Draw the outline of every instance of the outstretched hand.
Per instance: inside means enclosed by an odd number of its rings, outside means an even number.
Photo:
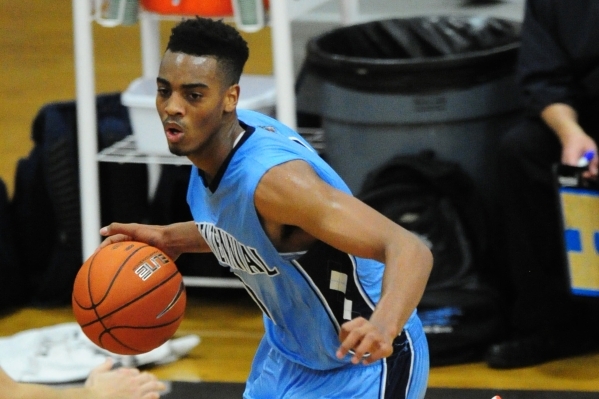
[[[113,359],[107,359],[104,363],[94,369],[90,374],[85,383],[85,389],[90,392],[90,398],[105,399],[158,399],[160,392],[165,390],[165,385],[157,379],[154,375],[131,368],[122,368],[111,370],[113,363]]]
[[[362,317],[359,317],[342,324],[339,336],[341,343],[336,356],[340,359],[346,356],[351,351],[353,352],[352,363],[357,365],[360,361],[365,365],[370,364],[382,358],[385,358],[391,355],[393,350],[392,344],[393,338],[382,332],[376,325]]]

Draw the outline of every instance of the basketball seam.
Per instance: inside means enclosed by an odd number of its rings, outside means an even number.
[[[100,305],[104,301],[108,295],[115,281],[122,270],[126,264],[131,258],[134,255],[142,249],[151,246],[147,245],[143,245],[134,250],[127,258],[123,260],[117,270],[109,284],[104,294],[96,305]],[[91,271],[95,257],[93,258],[88,269],[88,291],[90,295],[90,301],[93,305],[94,301],[91,297],[91,286],[90,288],[91,281],[90,277]],[[143,260],[145,261],[147,258],[146,256]]]
[[[108,329],[104,329],[103,333],[100,333],[98,337],[99,341],[104,348],[104,344],[102,344],[103,336],[106,334],[110,335],[114,340],[122,346],[133,351],[140,352],[140,350],[124,343],[119,339],[113,335],[112,330],[124,328],[130,329],[145,330],[165,327],[174,323],[180,320],[183,316],[182,314],[175,319],[167,323],[145,327],[133,326],[123,326],[113,327]]]
[[[180,298],[185,290],[185,286],[182,280],[179,287],[179,289],[171,301],[165,308],[165,309],[156,316],[156,319],[158,319],[168,312],[169,310],[173,308]]]

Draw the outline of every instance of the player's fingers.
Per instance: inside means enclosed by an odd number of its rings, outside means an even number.
[[[151,382],[158,381],[156,377],[152,374],[147,372],[141,372],[137,378],[141,383],[146,383]]]
[[[110,358],[106,358],[103,363],[97,366],[91,370],[85,382],[85,386],[88,387],[93,385],[95,380],[98,375],[108,372],[111,368],[113,364],[113,360]]]
[[[142,390],[144,399],[151,399],[160,397],[159,392],[165,391],[166,387],[164,383],[154,378],[143,385]]]
[[[385,342],[377,341],[369,353],[369,356],[365,356],[362,360],[362,364],[366,365],[370,364],[382,358],[385,358],[389,356],[393,353],[393,346]]]
[[[124,374],[131,376],[136,376],[140,374],[140,371],[137,369],[135,368],[123,367],[117,370],[119,373]]]
[[[362,360],[362,364],[365,365],[369,365],[383,358],[383,356],[376,356],[372,355],[370,356],[364,357]]]
[[[100,230],[100,234],[103,236],[109,236],[117,234],[122,234],[131,236],[133,232],[137,229],[136,224],[127,224],[114,222],[109,225],[102,227]]]
[[[119,242],[126,241],[131,241],[132,237],[122,234],[118,234],[116,235],[112,235],[103,240],[100,245],[96,250],[97,253],[100,249],[112,244]]]
[[[340,359],[344,358],[347,354],[349,352],[350,348],[345,348],[342,344],[338,349],[336,353],[337,358]]]
[[[346,335],[339,347],[336,354],[339,359],[341,359],[345,357],[359,340],[358,341],[357,334],[356,334],[352,332],[352,333]]]
[[[340,359],[346,356],[353,347],[359,342],[360,338],[360,333],[357,331],[361,323],[356,319],[350,321],[343,324],[340,329],[339,335],[339,339],[341,343],[336,354],[336,356]]]
[[[364,358],[368,353],[369,357],[371,353],[376,347],[376,340],[373,334],[367,334],[362,336],[359,342],[354,347],[354,355],[351,360],[353,364],[357,364],[364,359]]]
[[[366,347],[368,344],[364,346],[360,346],[365,336],[364,332],[360,329],[356,329],[347,334],[346,338],[342,341],[337,354],[338,358],[342,358],[349,353],[353,355],[352,359],[352,363],[357,364],[366,351],[361,348],[356,354],[356,348],[362,347]]]
[[[106,358],[103,363],[99,365],[92,370],[92,373],[95,373],[102,372],[110,370],[113,364],[113,360],[110,358]]]
[[[384,337],[376,330],[370,330],[363,337],[359,345],[355,347],[355,356],[352,360],[352,362],[356,363],[360,361],[364,364],[369,364],[375,361],[388,356],[392,354],[393,348],[390,342],[386,341]]]

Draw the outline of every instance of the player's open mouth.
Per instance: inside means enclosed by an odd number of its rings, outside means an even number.
[[[184,135],[183,130],[179,127],[172,124],[168,124],[170,125],[165,126],[165,133],[167,137],[167,139],[171,142],[177,142],[182,139],[183,135]]]

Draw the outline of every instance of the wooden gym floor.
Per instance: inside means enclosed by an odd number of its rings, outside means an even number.
[[[2,128],[0,135],[0,176],[7,184],[12,194],[15,168],[19,158],[26,156],[31,148],[30,125],[37,111],[46,103],[63,100],[74,100],[75,93],[71,0],[42,1],[36,0],[0,0],[0,50],[3,76],[0,80],[0,121]],[[173,380],[243,382],[248,374],[251,360],[263,330],[259,311],[243,292],[232,290],[216,293],[207,292],[191,298],[186,316],[178,334],[194,333],[201,336],[202,342],[185,358],[174,363],[151,369],[159,378]],[[491,370],[482,363],[433,368],[430,377],[430,387],[445,387],[542,390],[599,391],[599,353],[549,363],[536,367],[504,371]],[[95,49],[96,91],[100,93],[123,91],[132,80],[141,75],[138,26],[111,28],[103,28],[94,24]],[[24,309],[0,319],[0,336],[7,336],[23,330],[74,320],[69,308],[53,309]],[[259,73],[271,73],[270,35],[268,29],[247,36],[253,52],[246,72]],[[162,23],[163,38],[168,34],[169,23]]]

